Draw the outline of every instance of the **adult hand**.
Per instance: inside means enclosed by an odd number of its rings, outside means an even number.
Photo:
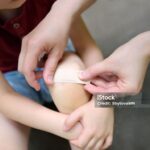
[[[56,69],[57,65],[63,54],[68,38],[68,36],[71,24],[71,20],[70,16],[64,16],[64,14],[56,13],[52,13],[52,12],[48,14],[34,30],[23,38],[21,52],[19,57],[18,70],[24,74],[27,81],[30,85],[32,87],[39,91],[40,87],[38,83],[37,78],[41,77],[41,72],[36,73],[35,70],[38,66],[38,61],[43,54],[45,53],[48,55],[47,59],[45,63],[43,75],[44,79],[47,84],[51,84],[52,82],[53,76]]]
[[[99,63],[91,67],[90,67],[81,74],[80,77],[83,80],[91,80],[91,83],[86,85],[85,89],[91,93],[106,93],[110,92],[123,93],[130,93],[135,94],[139,93],[142,87],[147,68],[149,63],[150,57],[150,47],[149,49],[150,41],[150,32],[146,32],[146,33],[141,34],[130,41],[124,45],[120,47],[111,55],[102,62]]]

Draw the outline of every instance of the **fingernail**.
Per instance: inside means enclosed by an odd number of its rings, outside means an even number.
[[[48,76],[48,83],[51,84],[52,84],[53,80],[53,77],[52,76]]]
[[[34,89],[37,91],[40,91],[40,86],[38,82],[39,81],[35,81]]]
[[[86,75],[84,71],[81,71],[79,74],[79,78],[83,79],[85,76]]]

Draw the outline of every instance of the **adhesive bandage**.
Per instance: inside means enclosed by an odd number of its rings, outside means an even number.
[[[65,53],[65,56],[64,54],[63,58],[59,64],[55,73],[53,81],[55,83],[72,83],[83,84],[87,84],[88,82],[83,81],[79,79],[79,73],[86,68],[85,67],[83,63],[79,57],[73,53],[71,52],[67,52],[69,53]]]
[[[79,77],[79,75],[82,70],[80,70],[66,69],[58,68],[55,74],[54,79],[53,78],[54,83],[72,83],[83,84],[87,84],[88,82],[80,80]]]

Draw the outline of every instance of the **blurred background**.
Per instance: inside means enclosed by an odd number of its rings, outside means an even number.
[[[123,44],[135,36],[142,32],[150,30],[150,0],[99,0],[87,11],[83,15],[85,21],[90,31],[97,42],[97,43],[104,53],[105,57],[109,56],[115,49]],[[122,109],[117,108],[116,111],[115,128],[114,141],[112,146],[109,150],[150,150],[150,146],[149,142],[150,136],[150,108],[128,108]],[[44,132],[38,131],[33,129],[30,140],[30,150],[70,150],[67,141],[66,141],[55,136]],[[149,68],[146,77],[142,94],[142,103],[150,103],[150,66]],[[125,57],[120,59],[126,59]]]

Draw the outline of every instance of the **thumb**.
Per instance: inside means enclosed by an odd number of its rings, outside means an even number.
[[[69,130],[77,124],[75,123],[77,123],[81,120],[82,116],[82,112],[78,109],[77,110],[70,114],[69,116],[65,121],[64,127],[64,131],[68,131]]]
[[[104,60],[105,61],[96,64],[88,68],[82,72],[80,73],[79,78],[82,80],[90,80],[98,76],[103,73],[110,71],[109,68],[110,68],[108,63]]]

